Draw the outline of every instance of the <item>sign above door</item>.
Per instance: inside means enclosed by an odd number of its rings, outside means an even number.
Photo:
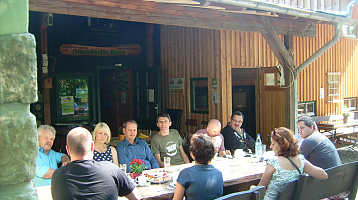
[[[136,56],[140,54],[141,52],[141,48],[139,44],[131,44],[119,45],[116,47],[104,47],[88,46],[73,44],[64,44],[60,46],[60,50],[61,54],[65,55],[82,56],[86,56],[84,55],[91,56]]]

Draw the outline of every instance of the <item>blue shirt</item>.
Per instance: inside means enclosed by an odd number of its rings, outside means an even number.
[[[42,148],[40,146],[36,162],[36,168],[35,177],[36,178],[32,179],[36,187],[47,185],[51,185],[51,179],[46,179],[42,177],[47,173],[50,168],[54,169],[58,169],[58,168],[57,164],[61,162],[61,158],[66,154],[56,152],[51,149],[48,154],[44,153]]]
[[[200,200],[215,199],[223,195],[223,189],[224,185],[222,173],[212,165],[208,164],[209,165],[195,165],[191,167],[183,169],[180,173],[177,179],[178,183],[185,188],[184,196],[188,200]]]
[[[131,162],[134,158],[143,160],[148,169],[156,168],[160,168],[150,149],[147,143],[143,140],[135,138],[134,145],[124,138],[116,147],[117,151],[119,164],[127,164],[127,172],[131,172],[130,168],[129,167],[129,162]]]

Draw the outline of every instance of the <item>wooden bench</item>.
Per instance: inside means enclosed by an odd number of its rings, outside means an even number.
[[[350,200],[354,200],[358,197],[357,193],[358,185],[358,175],[357,170],[358,166],[358,162],[354,162],[339,166],[328,169],[326,171],[328,175],[328,179],[321,181],[309,176],[304,174],[299,176],[299,179],[285,184],[280,190],[276,199],[279,200],[286,200],[288,199],[295,200],[322,199],[336,195],[342,192],[348,191],[350,192],[349,197]]]

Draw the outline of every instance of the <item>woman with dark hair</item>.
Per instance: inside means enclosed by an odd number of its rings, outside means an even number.
[[[179,175],[177,179],[177,183],[175,191],[173,200],[182,200],[184,196],[188,200],[192,199],[197,200],[203,199],[204,200],[208,200],[217,198],[223,195],[223,186],[224,186],[222,174],[219,170],[209,163],[215,155],[215,150],[214,145],[211,140],[209,136],[205,135],[199,135],[193,134],[191,141],[191,145],[189,149],[191,157],[195,160],[195,165],[191,167],[182,170]]]
[[[271,144],[270,148],[275,152],[276,157],[269,160],[265,171],[260,181],[259,186],[261,185],[267,187],[265,195],[264,200],[272,200],[276,199],[277,194],[280,188],[286,183],[294,180],[298,178],[300,173],[306,173],[315,178],[320,180],[324,180],[328,178],[326,172],[322,169],[311,164],[309,161],[305,160],[304,156],[300,154],[298,147],[297,142],[292,131],[284,127],[281,127],[274,130],[271,136]]]

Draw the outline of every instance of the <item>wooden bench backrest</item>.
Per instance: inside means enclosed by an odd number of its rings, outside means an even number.
[[[265,191],[265,187],[263,186],[258,186],[248,191],[246,191],[238,192],[229,194],[216,199],[214,200],[263,200],[264,198]]]
[[[293,182],[286,184],[284,188],[279,192],[280,196],[276,199],[284,199],[283,196],[287,199],[298,200],[321,199],[336,195],[342,192],[346,191],[350,191],[349,199],[355,199],[357,194],[358,184],[358,175],[357,170],[358,166],[358,162],[354,162],[328,169],[326,171],[328,175],[328,179],[321,181],[307,175],[300,175],[299,179]]]
[[[312,120],[317,123],[325,122],[329,122],[341,120],[343,119],[343,116],[341,115],[331,115],[329,116],[317,116],[311,117]]]

